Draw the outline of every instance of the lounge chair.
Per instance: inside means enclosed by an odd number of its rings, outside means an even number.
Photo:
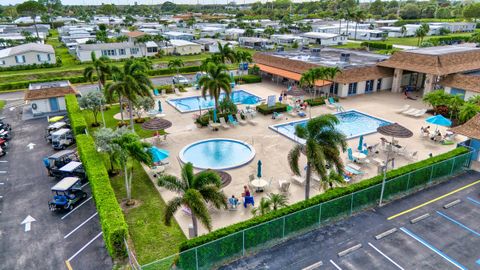
[[[411,106],[407,104],[405,105],[401,108],[395,110],[396,113],[401,113],[408,110],[410,107]]]
[[[304,185],[306,180],[304,177],[296,175],[293,175],[292,178],[293,181],[301,185]]]
[[[336,106],[330,103],[328,99],[326,99],[324,100],[327,107],[328,108],[333,110],[336,109]]]
[[[415,151],[411,153],[407,153],[406,156],[408,159],[413,160],[418,160],[418,153],[419,152]]]
[[[273,112],[272,119],[273,119],[277,120],[275,119],[281,119],[283,116],[283,114],[277,112]]]
[[[283,180],[279,180],[279,184],[280,190],[281,192],[286,193],[288,192],[290,186],[290,182]]]
[[[351,148],[348,148],[347,151],[348,155],[348,159],[353,162],[357,161],[356,160],[353,156],[353,153]]]
[[[161,97],[165,98],[166,96],[167,98],[166,89],[162,89],[161,92]]]
[[[177,96],[182,96],[182,95],[178,88],[174,88],[174,91]]]
[[[213,126],[214,122],[211,120],[209,120],[209,122],[208,126],[210,130],[215,131],[216,129],[217,128]]]
[[[237,208],[241,203],[237,200],[239,199],[229,198],[228,201],[228,209],[233,211],[237,210]]]
[[[410,108],[412,109],[409,109],[405,111],[401,112],[402,114],[409,115],[412,113],[416,113],[418,110],[414,108]]]
[[[246,125],[247,123],[246,121],[242,119],[240,113],[237,113],[236,116],[237,122],[241,125]]]
[[[224,118],[222,117],[220,117],[220,119],[219,117],[220,123],[222,127],[222,128],[227,129],[231,128],[230,127],[226,122]]]
[[[227,118],[228,116],[228,122],[234,127],[239,125],[239,123],[234,119],[232,115],[228,115]]]
[[[412,114],[411,116],[416,117],[420,117],[424,115],[425,115],[425,114],[427,111],[427,109],[421,109],[423,110],[419,110],[416,114]]]
[[[159,92],[158,89],[155,89],[153,90],[154,96],[159,96]]]
[[[259,123],[253,119],[253,115],[251,114],[247,114],[247,122],[253,125],[257,125]]]
[[[302,117],[306,117],[306,113],[303,111],[299,111],[298,114],[298,116]]]

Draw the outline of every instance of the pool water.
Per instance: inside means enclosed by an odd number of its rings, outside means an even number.
[[[191,162],[195,168],[202,169],[208,169],[223,170],[235,168],[243,165],[251,161],[255,155],[255,151],[252,146],[243,142],[237,140],[218,138],[214,139],[211,139],[199,141],[192,144],[188,145],[181,150],[179,155],[180,159],[183,163]]]
[[[215,102],[213,98],[208,95],[205,99],[201,96],[192,96],[194,97],[189,97],[172,99],[168,99],[167,102],[181,112],[189,112],[212,108],[215,106]],[[231,93],[230,97],[234,103],[239,104],[252,105],[260,102],[263,99],[244,90],[236,90]],[[221,93],[219,100],[220,101],[224,99],[226,95],[225,93]]]
[[[334,113],[340,122],[336,127],[340,131],[349,139],[357,137],[363,135],[371,134],[376,132],[378,127],[391,124],[391,122],[371,116],[367,114],[354,110],[349,110],[349,111],[338,113]],[[292,122],[270,126],[271,129],[295,141],[302,143],[306,141],[295,136],[295,126],[300,125],[305,126],[308,121],[308,119],[304,120]]]

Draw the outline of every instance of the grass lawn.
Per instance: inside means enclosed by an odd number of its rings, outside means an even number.
[[[118,127],[117,123],[121,121],[114,119],[113,116],[120,112],[120,106],[117,104],[111,106],[108,110],[104,112],[106,127],[114,129]],[[135,132],[142,138],[146,138],[151,137],[155,135],[155,131],[148,131],[142,129],[141,124],[135,123],[134,126]],[[93,115],[89,110],[83,110],[84,117],[89,125],[88,130],[90,133],[94,133],[96,128],[90,126],[94,122]],[[102,124],[102,117],[99,112],[97,119],[100,124]],[[159,134],[164,134],[164,131],[160,131]]]
[[[160,259],[178,252],[180,243],[187,239],[174,219],[171,226],[165,226],[163,217],[166,205],[154,186],[152,182],[139,163],[135,163],[134,168],[134,175],[132,181],[132,198],[140,201],[139,206],[124,212],[129,231],[130,236],[133,243],[137,258],[140,264],[145,264]],[[116,195],[118,201],[120,202],[126,197],[126,193],[123,174],[111,178],[111,183]]]
[[[418,38],[414,37],[394,38],[389,37],[383,43],[392,44],[411,46],[418,46]],[[439,37],[458,36],[470,36],[473,34],[471,33],[452,33],[452,34],[441,36],[428,36],[424,38],[424,41],[428,41],[431,38]]]
[[[5,108],[6,102],[5,100],[0,100],[0,110],[3,110],[4,106]]]
[[[333,48],[346,49],[355,49],[362,48],[361,43],[353,42],[349,42],[343,45],[340,45],[332,46]]]

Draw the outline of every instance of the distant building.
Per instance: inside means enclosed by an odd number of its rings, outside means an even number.
[[[173,31],[170,31],[163,33],[164,34],[162,35],[171,40],[183,40],[190,41],[194,40],[194,35],[189,33],[179,32]]]
[[[306,32],[308,33],[303,33],[299,35],[307,40],[309,44],[316,44],[326,46],[342,45],[346,43],[348,39],[344,36],[338,34],[328,33],[310,32]]]
[[[301,45],[305,42],[304,38],[299,36],[286,34],[274,34],[273,36],[272,34],[270,38],[275,44],[280,45],[293,45],[296,41],[297,43],[297,44]]]
[[[50,45],[33,43],[25,44],[0,50],[0,67],[7,67],[23,65],[42,64],[47,63],[52,64],[56,64],[56,58],[54,48]]]
[[[199,44],[192,42],[184,40],[179,40],[173,39],[169,41],[170,45],[163,48],[162,48],[165,52],[166,54],[183,55],[187,55],[198,54],[202,52],[202,50],[203,46]]]
[[[244,29],[236,28],[230,28],[225,30],[225,39],[228,40],[237,40],[244,35],[245,31]]]
[[[94,52],[98,57],[102,56],[106,56],[111,59],[115,60],[141,57],[148,56],[152,56],[156,54],[158,50],[158,46],[153,42],[155,49],[148,49],[146,44],[136,44],[132,42],[122,42],[120,43],[111,43],[89,44],[82,44],[78,45],[76,52],[77,58],[82,62],[86,62],[91,61],[91,53]]]
[[[65,95],[70,94],[79,95],[79,92],[71,85],[69,81],[58,81],[54,82],[38,83],[33,83],[29,85],[29,89],[25,93],[24,100],[30,105],[33,115],[36,116],[47,114],[57,113],[66,111],[65,100]]]
[[[249,48],[259,50],[266,50],[273,49],[274,47],[274,43],[270,40],[265,38],[249,37],[240,37],[238,41],[240,46],[245,48]]]

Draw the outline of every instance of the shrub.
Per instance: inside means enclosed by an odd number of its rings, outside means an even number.
[[[306,99],[305,102],[307,102],[308,105],[313,107],[316,106],[324,105],[325,103],[325,98],[323,97],[318,97],[320,98],[310,99]],[[338,102],[338,98],[336,97],[334,97],[334,99],[337,103]]]
[[[95,201],[101,225],[106,247],[110,255],[114,258],[125,257],[125,251],[124,240],[128,234],[128,228],[124,218],[123,213],[116,199],[115,194],[111,186],[109,177],[103,161],[101,157],[96,150],[94,141],[92,137],[86,134],[76,135],[78,153],[82,162],[89,180],[93,197]]]
[[[45,68],[60,67],[61,65],[61,63],[49,64],[51,63],[45,63],[41,64],[36,64],[26,65],[22,65],[7,67],[0,67],[0,72],[5,71],[12,71],[25,70],[29,70],[41,68]]]
[[[345,187],[338,187],[330,189],[323,193],[306,200],[298,202],[294,204],[266,214],[261,216],[255,217],[245,221],[225,227],[201,236],[183,242],[180,246],[180,251],[184,251],[204,244],[235,233],[292,213],[297,212],[309,207],[341,197],[370,187],[381,183],[383,178],[380,174],[376,176]],[[430,158],[395,169],[387,172],[387,179],[391,179],[451,158],[468,152],[469,150],[463,147],[459,147],[449,152]]]
[[[250,75],[246,75],[234,76],[235,83],[236,82],[237,84],[240,80],[243,83],[247,84],[254,83],[258,83],[262,82],[262,77],[258,75],[254,75],[248,74]]]
[[[87,125],[86,121],[81,112],[79,107],[77,98],[74,94],[69,94],[65,96],[66,107],[68,116],[69,117],[72,130],[75,135],[84,134],[87,127]]]
[[[275,112],[285,112],[287,109],[288,104],[285,104],[277,102],[275,105],[276,106],[268,107],[268,104],[263,104],[256,106],[257,111],[263,114],[264,115],[272,114]]]
[[[362,41],[361,46],[371,48],[369,49],[386,50],[390,50],[394,47],[390,44],[388,44],[380,42],[363,42]]]
[[[428,40],[430,42],[434,45],[436,46],[443,45],[449,45],[461,43],[470,41],[470,36],[452,35],[453,36],[441,37],[433,37]]]
[[[167,75],[176,74],[176,70],[167,68],[163,69],[148,70],[148,75],[150,76]],[[200,71],[200,67],[198,66],[185,66],[187,67],[183,67],[179,68],[179,73],[191,73]]]

